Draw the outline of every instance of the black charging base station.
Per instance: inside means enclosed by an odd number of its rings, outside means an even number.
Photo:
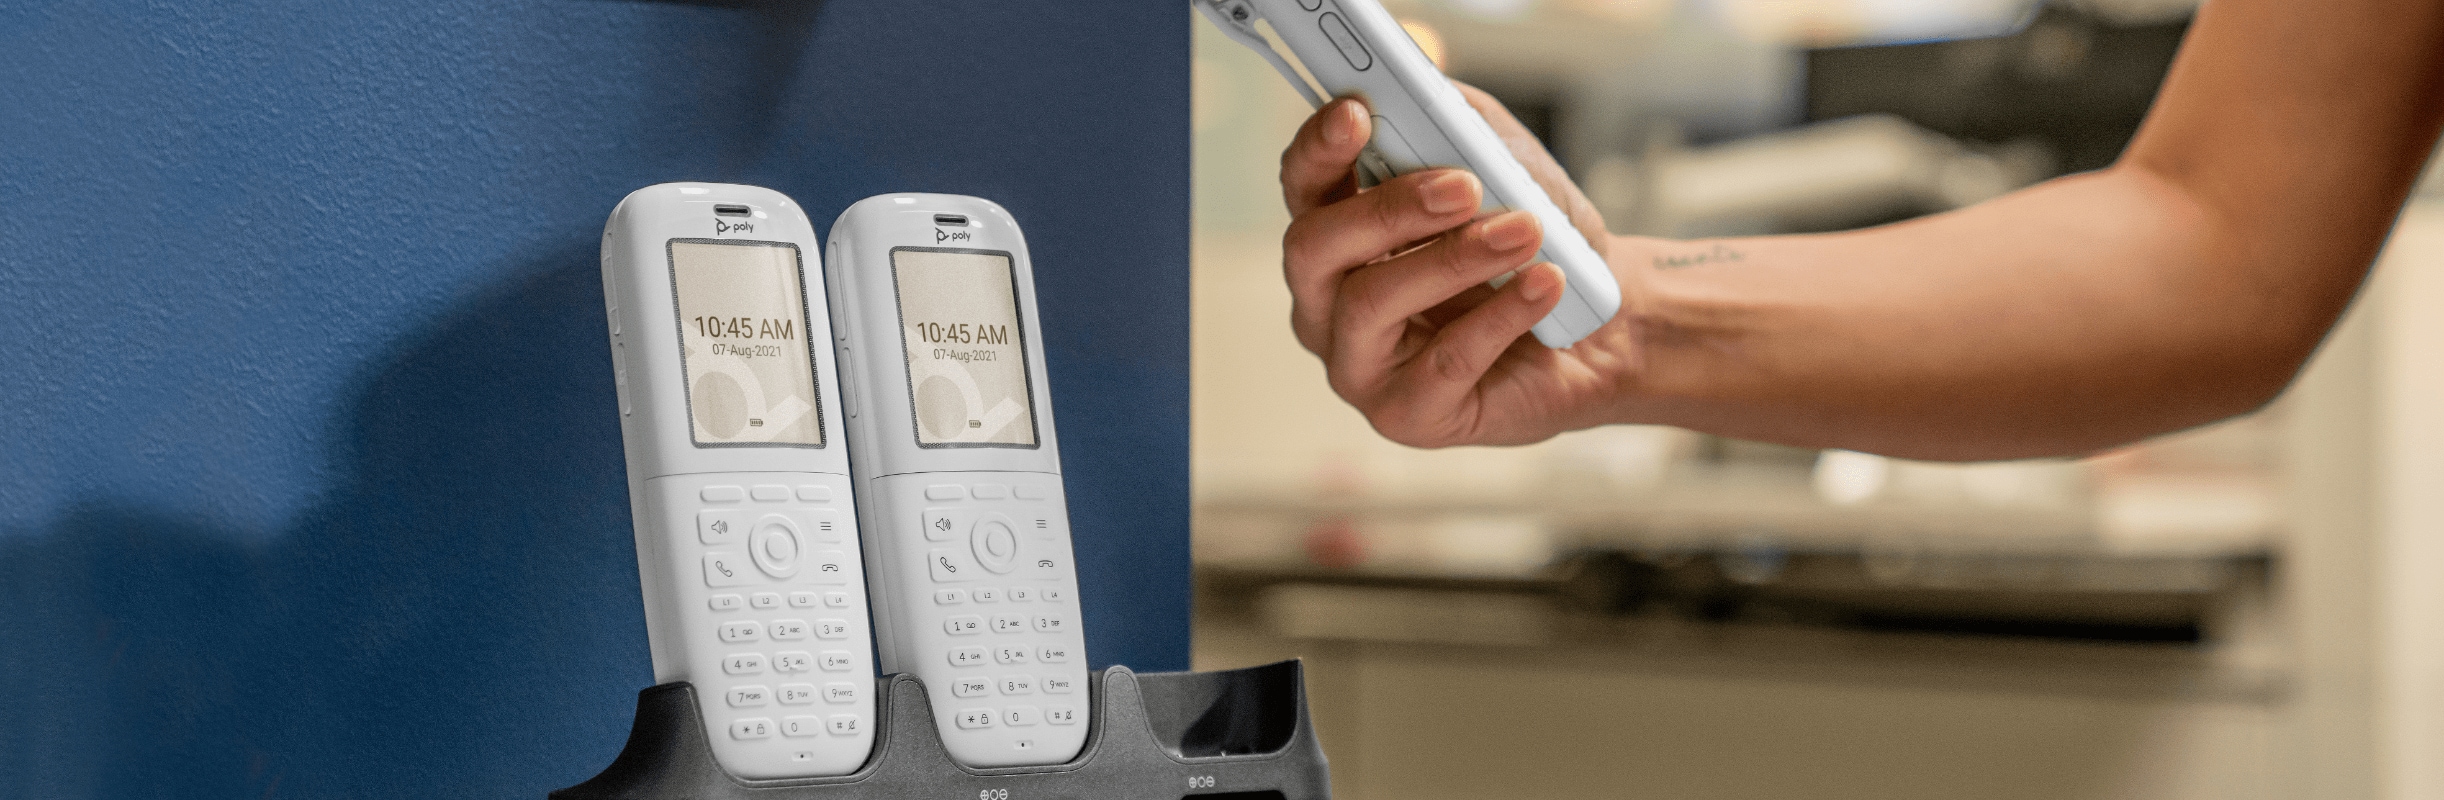
[[[1199,796],[1199,800],[1329,800],[1328,769],[1308,716],[1300,664],[1294,660],[1229,671],[1136,674],[1124,667],[1109,667],[1092,681],[1090,731],[1079,756],[1064,764],[1038,767],[970,768],[953,763],[940,742],[922,681],[905,674],[881,678],[875,751],[857,772],[844,776],[796,780],[753,781],[733,778],[714,762],[690,684],[669,683],[641,691],[635,722],[623,751],[608,768],[584,783],[550,793],[552,800],[843,800],[922,798],[945,800],[1161,800]]]

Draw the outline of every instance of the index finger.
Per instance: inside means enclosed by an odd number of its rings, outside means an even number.
[[[1293,217],[1342,199],[1356,192],[1353,170],[1357,158],[1371,134],[1371,119],[1363,102],[1353,98],[1340,98],[1322,107],[1305,122],[1282,154],[1279,180],[1283,190],[1285,204]]]

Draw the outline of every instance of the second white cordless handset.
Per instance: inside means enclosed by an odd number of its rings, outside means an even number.
[[[646,618],[656,681],[692,683],[715,761],[735,776],[762,779],[840,775],[856,770],[870,754],[875,723],[875,685],[864,582],[833,359],[822,272],[813,229],[795,202],[772,190],[740,185],[676,183],[638,189],[617,206],[603,235],[602,262]]]
[[[1086,736],[1087,678],[1076,581],[1029,257],[1017,224],[1002,207],[979,198],[936,194],[894,194],[860,200],[831,229],[827,259],[842,363],[850,377],[846,406],[883,671],[912,673],[924,681],[947,752],[960,763],[981,767],[1057,764],[1077,756]]]

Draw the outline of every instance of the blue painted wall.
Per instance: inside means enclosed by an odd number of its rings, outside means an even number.
[[[1187,656],[1187,11],[1183,2],[939,2],[658,3],[599,0],[19,2],[0,6],[0,662],[0,797],[538,797],[606,765],[622,743],[635,692],[649,681],[594,252],[604,215],[631,188],[680,178],[764,184],[797,197],[822,229],[854,199],[891,190],[962,192],[998,199],[1029,227],[1080,552],[1092,660],[1158,670],[1184,668]]]

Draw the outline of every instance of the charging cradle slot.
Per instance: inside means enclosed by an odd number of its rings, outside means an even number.
[[[1166,800],[1210,795],[1242,800],[1329,800],[1328,768],[1307,714],[1301,665],[1294,660],[1230,671],[1137,674],[1115,665],[1090,680],[1089,736],[1079,755],[1064,765],[972,769],[953,763],[939,740],[922,681],[904,674],[881,677],[874,753],[857,772],[845,776],[783,781],[749,781],[731,777],[714,763],[690,684],[665,684],[641,691],[635,721],[625,748],[608,768],[582,784],[550,793],[551,800],[834,800],[930,798]]]

